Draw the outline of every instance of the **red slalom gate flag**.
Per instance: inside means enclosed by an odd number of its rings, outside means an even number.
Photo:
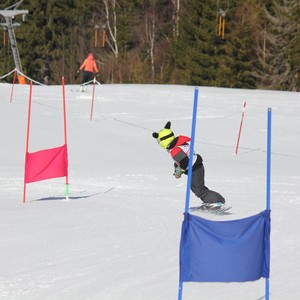
[[[63,177],[68,175],[68,164],[67,145],[65,144],[59,147],[48,149],[43,150],[32,153],[26,152],[25,170],[25,183],[27,183],[39,181],[59,177]]]

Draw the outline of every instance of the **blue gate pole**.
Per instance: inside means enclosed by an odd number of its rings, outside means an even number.
[[[267,183],[266,202],[266,206],[267,210],[270,210],[270,187],[271,169],[271,127],[272,109],[270,108],[268,108],[268,122],[267,141]]]
[[[272,113],[272,109],[270,108],[268,108],[268,121],[267,140],[267,169],[266,198],[266,209],[269,210],[270,210],[270,193],[271,173],[271,125]],[[265,281],[265,299],[268,300],[269,300],[269,278],[266,278]]]
[[[193,111],[192,126],[191,135],[190,152],[188,170],[188,175],[186,193],[185,211],[185,215],[187,214],[189,210],[190,194],[191,180],[192,172],[193,158],[194,148],[194,144],[196,125],[197,114],[198,98],[198,87],[195,87],[194,94],[194,102]],[[178,298],[178,300],[182,300],[183,281],[179,281]]]
[[[198,100],[198,87],[195,87],[194,96],[193,116],[192,123],[191,135],[190,152],[190,156],[188,168],[188,177],[187,181],[186,198],[185,209],[185,213],[188,213],[189,209],[190,195],[191,182],[192,172],[193,159],[194,147],[195,134],[196,128],[197,112]]]

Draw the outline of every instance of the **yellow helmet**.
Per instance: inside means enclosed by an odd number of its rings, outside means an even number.
[[[170,130],[171,124],[172,123],[168,122],[167,123],[163,129],[157,133],[155,131],[152,135],[153,137],[157,139],[158,144],[164,149],[166,149],[169,145],[175,138],[175,137],[174,133]]]

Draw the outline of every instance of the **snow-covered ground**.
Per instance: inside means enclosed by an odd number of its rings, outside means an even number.
[[[67,132],[69,160],[70,201],[64,201],[65,179],[61,178],[27,184],[27,204],[22,203],[29,86],[16,85],[10,104],[11,85],[2,83],[0,87],[0,246],[0,300],[177,300],[179,268],[179,240],[185,202],[186,176],[177,181],[173,176],[173,162],[167,153],[159,147],[152,135],[152,131],[159,131],[170,120],[175,134],[190,135],[194,93],[194,87],[170,85],[103,85],[96,87],[93,120],[90,122],[91,98],[91,86],[87,93],[74,92],[75,86],[66,86],[67,114]],[[270,295],[271,300],[300,300],[300,234],[298,230],[300,211],[300,93],[199,87],[199,99],[195,145],[195,150],[203,156],[206,170],[206,186],[223,194],[234,213],[227,216],[204,215],[206,219],[225,220],[242,218],[261,212],[266,206],[266,170],[267,108],[272,107],[272,140],[271,207],[272,211]],[[64,143],[61,86],[34,86],[29,144],[29,152],[60,146]],[[264,279],[255,282],[241,283],[184,283],[183,300],[264,300]],[[234,155],[244,100],[247,104],[238,155]],[[201,201],[191,194],[190,206],[199,205]]]

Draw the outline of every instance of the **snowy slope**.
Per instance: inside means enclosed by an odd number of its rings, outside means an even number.
[[[102,85],[96,87],[93,120],[90,122],[91,87],[87,93],[74,93],[75,86],[66,86],[67,110],[67,130],[69,163],[70,201],[64,201],[64,178],[60,178],[27,184],[27,204],[22,203],[29,86],[15,86],[12,103],[10,104],[11,84],[0,84],[0,135],[1,139],[0,160],[0,300],[11,300],[162,300],[177,299],[180,232],[185,202],[186,177],[176,181],[172,176],[173,164],[168,154],[158,146],[150,134],[161,129],[169,119],[175,134],[190,135],[194,92],[194,87],[165,85]],[[272,213],[270,299],[275,300],[300,300],[300,289],[298,281],[300,277],[300,235],[298,231],[300,208],[300,148],[300,93],[200,87],[195,148],[204,158],[207,186],[221,193],[233,208],[233,214],[228,216],[204,216],[213,219],[225,220],[242,218],[259,212],[265,208],[266,196],[266,152],[267,108],[272,107],[272,156],[271,205]],[[29,152],[63,145],[62,86],[34,86]],[[220,300],[264,300],[264,279],[248,283],[184,283],[183,299]],[[238,155],[234,155],[244,100],[247,105]],[[200,201],[191,193],[191,206],[199,205]]]

